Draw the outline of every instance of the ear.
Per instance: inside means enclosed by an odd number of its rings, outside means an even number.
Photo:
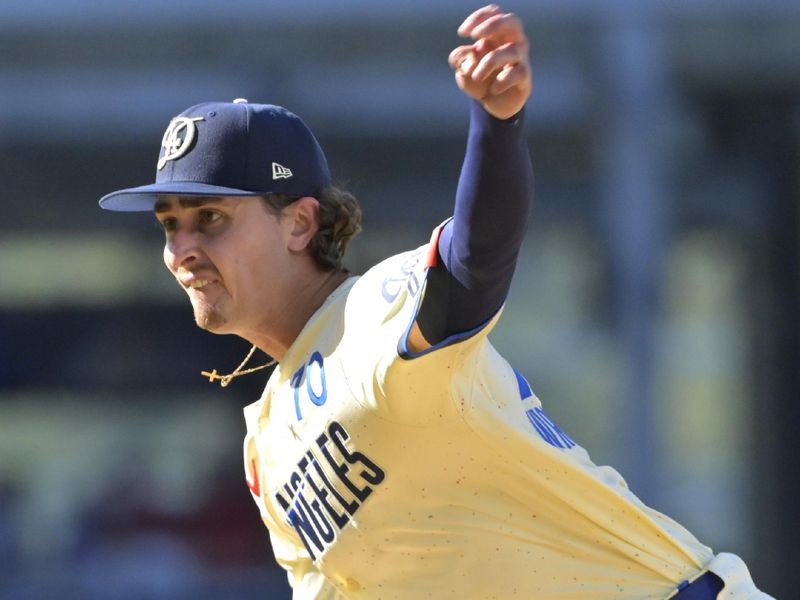
[[[301,252],[307,249],[312,239],[319,229],[318,217],[319,211],[319,204],[318,200],[312,197],[304,196],[295,201],[285,209],[290,218],[291,228],[288,248],[290,251]]]

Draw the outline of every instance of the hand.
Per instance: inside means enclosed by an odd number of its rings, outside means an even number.
[[[454,69],[456,82],[461,90],[470,97],[479,101],[487,112],[499,119],[510,118],[522,109],[532,90],[530,61],[528,56],[529,44],[521,20],[513,13],[503,13],[497,5],[488,5],[470,14],[458,29],[459,35],[473,39],[472,44],[457,47],[449,54],[449,65]]]

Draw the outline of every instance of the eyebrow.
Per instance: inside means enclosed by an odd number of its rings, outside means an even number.
[[[220,198],[213,197],[191,196],[186,196],[184,197],[179,197],[178,200],[179,205],[184,208],[194,208],[208,204],[221,202]],[[168,212],[171,207],[171,202],[167,200],[161,199],[156,202],[154,206],[154,212],[158,213],[163,212]]]

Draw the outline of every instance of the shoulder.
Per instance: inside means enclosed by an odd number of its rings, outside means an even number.
[[[358,317],[359,321],[382,322],[401,311],[404,306],[415,306],[421,292],[426,272],[425,257],[427,246],[422,247],[392,256],[382,261],[371,268],[360,277],[351,290],[348,296],[346,312]]]
[[[343,335],[339,350],[339,354],[349,367],[366,370],[370,378],[380,362],[397,359],[398,342],[402,339],[414,317],[422,293],[425,274],[425,246],[392,256],[375,265],[357,279],[349,291],[343,311]]]
[[[378,291],[384,303],[393,303],[402,293],[407,292],[414,296],[418,293],[421,284],[426,270],[426,254],[428,246],[424,245],[416,249],[397,254],[382,261],[367,271],[360,279],[357,287],[367,293]]]

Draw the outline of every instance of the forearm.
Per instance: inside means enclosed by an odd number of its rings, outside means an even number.
[[[476,101],[471,106],[470,130],[464,162],[457,190],[453,219],[446,224],[440,236],[438,246],[439,264],[429,272],[425,299],[417,319],[422,334],[429,343],[434,344],[455,333],[467,331],[485,322],[500,308],[507,294],[529,218],[533,194],[533,172],[524,134],[523,112],[506,121],[500,121],[487,114]]]

